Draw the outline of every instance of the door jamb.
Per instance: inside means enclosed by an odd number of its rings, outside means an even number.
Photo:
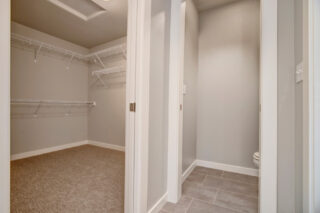
[[[320,34],[320,0],[305,0],[303,7],[303,22],[304,28],[303,32],[304,66],[303,97],[303,115],[304,119],[303,128],[303,212],[314,213],[320,211],[320,129],[320,82],[320,42],[319,38]]]
[[[6,213],[10,213],[10,0],[4,0],[0,2],[0,28],[1,26],[0,43],[1,48],[0,51],[0,62],[1,66],[0,77],[0,175],[0,212]]]
[[[148,172],[148,160],[149,116],[149,96],[150,46],[151,1],[145,0],[128,0],[128,30],[127,43],[128,47],[127,74],[127,85],[126,90],[127,94],[126,101],[126,161],[125,169],[126,171],[125,186],[125,213],[143,213],[147,212]],[[135,112],[129,110],[129,103],[136,103]]]
[[[170,51],[169,74],[169,92],[168,121],[168,157],[167,188],[167,201],[174,203],[178,202],[181,196],[182,158],[182,124],[183,126],[182,118],[183,108],[182,110],[183,98],[182,92],[183,88],[183,68],[184,46],[185,17],[186,1],[179,1],[171,0],[171,12],[170,35]]]
[[[260,125],[261,130],[260,147],[260,152],[261,156],[260,161],[260,182],[259,186],[260,190],[259,203],[260,213],[277,213],[277,119],[277,73],[277,65],[278,67],[277,53],[277,0],[261,0],[261,7],[260,11],[261,23],[260,29],[261,29],[260,37],[261,41],[260,54],[260,98],[261,110],[260,114],[261,118]]]

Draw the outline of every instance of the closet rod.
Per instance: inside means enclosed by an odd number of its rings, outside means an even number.
[[[68,101],[50,100],[42,100],[24,99],[13,99],[12,101],[11,99],[11,104],[44,104],[61,105],[83,105],[96,106],[96,102],[80,101]]]

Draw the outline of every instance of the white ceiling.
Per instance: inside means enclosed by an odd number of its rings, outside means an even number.
[[[214,8],[225,4],[237,1],[240,1],[238,0],[194,0],[194,2],[197,8],[200,12],[205,10]]]
[[[74,43],[85,47],[90,48],[109,41],[125,36],[127,29],[127,0],[112,0],[108,1],[98,0],[12,0],[12,21],[13,21],[40,31]]]

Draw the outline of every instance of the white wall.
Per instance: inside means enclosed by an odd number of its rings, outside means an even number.
[[[34,51],[31,49],[21,49],[21,45],[13,45],[11,55],[11,99],[43,99],[73,101],[86,101],[88,98],[88,64],[74,60],[68,71],[66,68],[69,58],[56,55],[49,54],[43,50],[38,57],[37,63],[34,63]],[[15,105],[11,107],[11,154],[15,154],[45,148],[56,146],[79,141],[87,140],[87,107],[72,108],[69,116],[64,115],[70,110],[65,107],[41,107],[39,111],[39,116],[35,118],[32,116],[36,107],[20,106]],[[12,25],[12,32],[49,42],[65,48],[70,48],[79,52],[86,52],[86,49],[62,40],[21,25],[14,23]]]
[[[192,0],[187,0],[186,3],[185,37],[184,56],[184,85],[186,85],[186,93],[183,97],[183,148],[182,171],[184,172],[193,162],[196,158],[197,127],[197,92],[198,70],[198,52],[199,48],[198,45],[199,41],[198,34],[199,30],[198,21],[198,12]]]
[[[0,39],[0,65],[1,69],[0,76],[0,142],[0,206],[0,212],[5,213],[10,213],[10,129],[10,119],[10,55],[10,1],[6,0],[0,2],[0,26],[1,30]]]
[[[97,64],[94,63],[89,66],[90,71],[89,74],[89,100],[96,101],[97,106],[91,109],[88,118],[88,139],[94,141],[102,142],[120,146],[125,146],[125,110],[126,94],[125,81],[126,77],[125,73],[110,74],[110,75],[102,77],[106,85],[104,86],[98,81],[96,81],[96,77],[91,74],[92,71],[103,68]],[[114,56],[101,58],[106,67],[110,67],[120,65],[125,65],[126,62],[121,54],[119,54]],[[123,38],[98,46],[90,51],[96,51],[102,48],[111,47],[111,46],[125,43],[126,38]]]
[[[198,113],[197,158],[203,160],[245,167],[254,167],[252,160],[253,153],[259,150],[259,39],[259,1],[253,0],[246,0],[232,3],[213,9],[205,11],[200,13],[199,52],[198,101]]]
[[[168,79],[169,53],[170,5],[171,7],[170,0],[154,0],[151,5],[152,9],[151,14],[152,19],[151,24],[150,70],[150,94],[149,99],[150,103],[149,122],[149,140],[148,191],[148,210],[166,193],[167,187],[167,144],[168,138],[167,134],[168,116],[168,88],[169,84]]]

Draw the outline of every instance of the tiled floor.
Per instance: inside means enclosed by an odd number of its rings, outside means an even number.
[[[258,178],[256,177],[238,174],[200,167],[196,167],[183,184],[182,191],[182,196],[180,200],[177,204],[167,203],[160,212],[162,213],[258,213]]]

